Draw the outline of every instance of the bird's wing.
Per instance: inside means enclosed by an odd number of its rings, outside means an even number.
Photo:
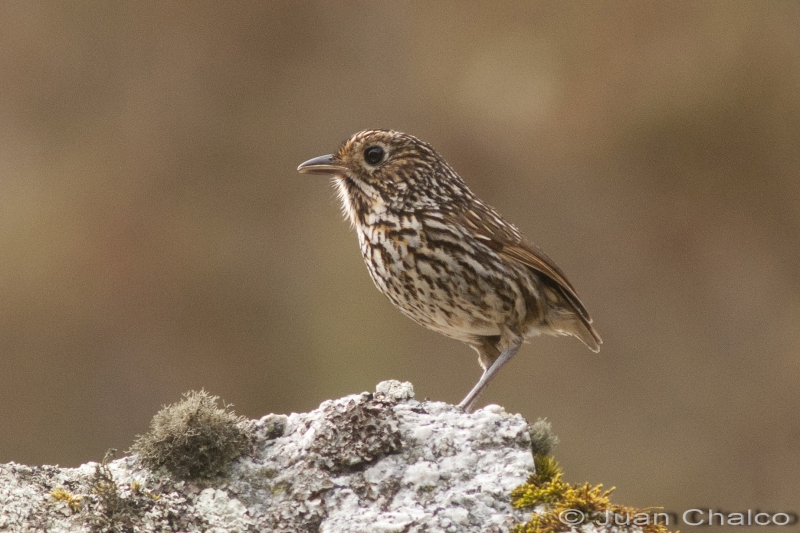
[[[557,265],[545,254],[537,247],[523,240],[517,244],[505,243],[498,252],[502,255],[520,262],[555,281],[567,298],[573,305],[582,317],[591,322],[591,319],[585,307],[580,300],[574,288]]]
[[[564,297],[574,309],[580,320],[598,344],[602,341],[592,325],[592,319],[577,294],[574,288],[560,268],[543,251],[523,237],[517,228],[503,220],[495,211],[487,206],[486,212],[479,213],[474,210],[470,210],[453,215],[461,225],[466,227],[482,242],[505,258],[521,263],[552,280],[556,285]]]

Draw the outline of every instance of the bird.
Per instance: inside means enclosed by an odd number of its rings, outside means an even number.
[[[300,164],[297,172],[330,176],[340,197],[344,215],[355,229],[365,264],[375,286],[405,315],[424,327],[471,346],[477,353],[483,374],[458,407],[469,413],[491,380],[528,339],[542,334],[574,336],[596,353],[602,341],[583,303],[561,269],[513,225],[471,191],[460,176],[431,145],[411,135],[388,129],[369,129],[353,134],[332,154],[316,157]]]

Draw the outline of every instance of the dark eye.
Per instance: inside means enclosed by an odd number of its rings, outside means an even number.
[[[376,165],[383,161],[385,154],[385,152],[383,148],[379,146],[370,146],[365,149],[364,154],[364,158],[366,162],[370,165]]]

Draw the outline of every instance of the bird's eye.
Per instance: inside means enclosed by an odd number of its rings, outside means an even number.
[[[370,165],[376,165],[383,161],[385,155],[385,151],[382,147],[375,145],[366,148],[364,152],[364,160]]]

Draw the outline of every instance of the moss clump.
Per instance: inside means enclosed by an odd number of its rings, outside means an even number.
[[[148,432],[138,437],[130,451],[137,454],[141,464],[153,470],[164,467],[177,478],[183,480],[196,480],[213,478],[227,474],[231,462],[248,451],[250,447],[250,439],[241,427],[242,417],[235,415],[227,404],[218,405],[219,398],[202,390],[185,393],[180,402],[162,408],[153,418]]]
[[[544,419],[540,418],[534,423],[530,425],[528,430],[531,441],[531,446],[534,456],[551,456],[553,448],[559,443],[559,438],[553,433],[551,423]]]
[[[536,473],[530,477],[526,483],[513,490],[511,494],[512,505],[519,509],[541,506],[544,513],[534,512],[530,521],[516,526],[511,533],[555,533],[562,532],[590,523],[600,526],[639,527],[643,533],[668,533],[666,527],[658,521],[651,509],[638,509],[612,504],[608,497],[614,489],[603,491],[601,485],[593,486],[567,483],[562,480],[563,472],[553,457],[538,453],[534,458]]]

